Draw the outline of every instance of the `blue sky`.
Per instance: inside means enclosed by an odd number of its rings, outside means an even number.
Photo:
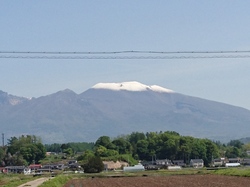
[[[121,1],[113,0],[105,1],[97,0],[65,1],[61,0],[25,1],[0,0],[0,51],[86,51],[128,51],[132,50],[147,51],[216,51],[239,50],[250,50],[250,28],[249,24],[250,16],[249,12],[250,2],[241,0],[213,0],[205,1],[189,0],[167,1],[131,0]],[[50,94],[68,88],[79,94],[99,82],[113,82],[136,81],[149,85],[155,84],[185,94],[222,102],[250,109],[250,81],[250,58],[189,59],[137,60],[120,59],[108,60],[71,60],[31,59],[12,59],[0,58],[0,90],[7,92],[14,95],[29,97],[37,97]]]

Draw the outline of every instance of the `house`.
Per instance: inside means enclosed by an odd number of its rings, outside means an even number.
[[[40,168],[42,169],[37,169],[35,172],[38,174],[46,173],[50,173],[54,171],[50,168]]]
[[[8,173],[23,173],[26,168],[25,166],[7,166],[6,168],[5,166],[5,171]]]
[[[228,163],[240,163],[241,162],[240,158],[228,158]]]
[[[184,167],[187,165],[184,163],[184,160],[174,160],[172,161],[175,166],[179,166]]]
[[[68,168],[73,169],[80,169],[82,167],[77,163],[72,163],[68,165]]]
[[[203,168],[204,167],[204,163],[203,159],[191,159],[190,162],[190,167],[199,168]]]
[[[76,164],[77,162],[77,160],[69,160],[68,163],[68,165],[72,164]]]
[[[245,166],[250,166],[250,159],[249,158],[245,158],[241,160],[241,164]]]
[[[215,167],[219,167],[223,165],[225,160],[224,158],[215,158],[217,159],[213,159],[212,162],[212,166]]]
[[[161,160],[157,160],[155,161],[156,165],[161,166],[166,166],[173,165],[171,161],[172,160],[167,159],[163,159]]]
[[[43,167],[41,168],[46,169],[55,169],[53,170],[58,169],[56,170],[60,169],[59,166],[59,164],[46,164],[48,165],[43,165]]]
[[[29,169],[34,170],[41,169],[42,167],[42,165],[40,164],[31,164],[29,167]]]
[[[58,170],[63,170],[66,166],[63,164],[58,164],[57,167]]]

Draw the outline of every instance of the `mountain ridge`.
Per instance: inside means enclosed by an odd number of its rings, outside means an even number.
[[[250,111],[241,107],[237,107],[232,105],[190,96],[174,92],[159,92],[148,89],[136,91],[104,89],[97,89],[92,87],[84,92],[77,94],[71,90],[67,89],[45,96],[40,97],[25,101],[15,105],[6,104],[1,106],[0,120],[2,123],[2,130],[10,137],[25,134],[34,134],[40,136],[44,142],[51,143],[57,143],[77,141],[84,141],[89,142],[94,141],[102,135],[113,137],[123,134],[128,134],[135,131],[139,131],[144,132],[173,130],[183,135],[189,135],[197,137],[206,138],[223,141],[227,141],[231,139],[247,137],[250,132],[248,125],[250,122]],[[1,91],[0,93],[0,102],[1,100]]]

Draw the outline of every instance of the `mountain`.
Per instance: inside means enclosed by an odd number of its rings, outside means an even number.
[[[37,98],[27,99],[21,97],[11,96],[4,92],[0,92],[0,112],[1,130],[5,133],[7,137],[16,136],[23,134],[34,134],[40,136],[45,143],[51,143],[74,142],[82,141],[90,142],[95,141],[101,136],[106,135],[112,137],[137,131],[142,132],[176,131],[182,135],[187,135],[223,141],[245,137],[249,136],[250,130],[247,125],[250,124],[250,111],[246,109],[222,103],[181,94],[165,88],[155,85],[149,86],[136,82],[124,82],[122,83],[99,83],[81,94],[77,94],[72,91],[67,89],[50,95]],[[15,98],[17,102],[12,102],[10,102],[11,98]]]
[[[4,106],[2,105],[8,106],[13,105],[17,105],[24,102],[28,100],[27,98],[15,96],[11,95],[6,92],[4,92],[0,90],[0,106]]]
[[[250,137],[247,137],[239,139],[240,142],[244,144],[249,144],[250,142]]]

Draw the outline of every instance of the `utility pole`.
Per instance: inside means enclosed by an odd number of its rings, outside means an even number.
[[[4,133],[2,133],[2,145],[4,148]]]

